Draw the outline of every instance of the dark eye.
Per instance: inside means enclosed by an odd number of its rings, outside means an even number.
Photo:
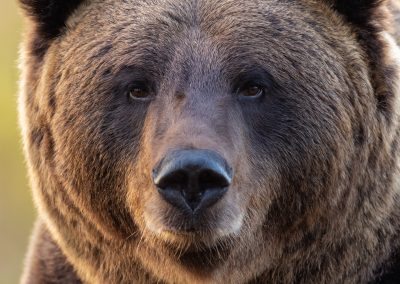
[[[260,86],[256,85],[248,85],[238,90],[238,94],[243,97],[253,98],[257,98],[262,96],[263,95],[265,91],[263,90],[265,89]]]
[[[145,87],[135,87],[131,89],[128,94],[130,99],[137,100],[147,100],[151,99],[151,92]]]

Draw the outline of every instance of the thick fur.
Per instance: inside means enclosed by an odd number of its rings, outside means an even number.
[[[96,0],[78,1],[21,1],[29,26],[23,46],[20,104],[21,125],[34,198],[39,212],[39,217],[27,259],[22,283],[368,283],[396,283],[400,281],[400,183],[399,50],[397,44],[397,2],[381,1],[282,0],[246,1],[179,0],[131,1]],[[183,232],[187,218],[160,198],[151,179],[151,170],[169,151],[184,148],[208,149],[220,153],[234,169],[234,181],[224,198],[201,216],[201,228],[196,232]],[[241,98],[237,90],[250,79],[264,86],[265,95],[258,99]],[[152,100],[140,101],[130,98],[128,94],[138,81],[145,83]]]
[[[38,283],[36,284],[45,283],[82,283],[76,275],[73,268],[66,258],[58,246],[53,240],[46,228],[39,219],[36,225],[33,236],[31,250],[29,253],[29,259],[31,260],[22,280],[23,283]]]

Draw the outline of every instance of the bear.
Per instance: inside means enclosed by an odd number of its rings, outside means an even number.
[[[389,0],[219,0],[123,0],[19,0],[27,23],[21,53],[20,123],[33,197],[38,213],[21,282],[29,283],[400,283],[400,143],[399,90],[400,53],[396,41],[398,29],[397,3]]]

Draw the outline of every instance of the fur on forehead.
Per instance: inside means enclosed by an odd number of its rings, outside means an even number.
[[[85,2],[90,3],[86,0],[18,0],[26,15],[31,21],[31,39],[30,50],[35,57],[41,58],[45,53],[52,40],[62,34],[66,27],[67,20],[76,9]],[[355,27],[360,40],[363,45],[376,47],[375,39],[378,32],[386,29],[386,23],[389,18],[389,13],[385,12],[385,8],[390,1],[386,0],[317,0],[322,2],[343,16],[345,21]]]
[[[20,3],[27,15],[37,23],[42,36],[49,38],[53,38],[60,34],[65,25],[65,23],[71,14],[84,0],[70,0],[66,1],[62,0],[19,0]],[[380,12],[382,7],[386,5],[389,1],[385,0],[354,0],[350,1],[346,0],[322,0],[328,3],[329,6],[344,16],[347,21],[359,28],[366,27],[370,27],[371,22],[378,23],[385,19],[384,14]]]

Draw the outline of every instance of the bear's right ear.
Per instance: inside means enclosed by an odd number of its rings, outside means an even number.
[[[40,37],[49,40],[58,36],[62,31],[68,18],[71,14],[84,0],[19,0],[20,3],[25,13],[33,22],[37,30],[36,31]]]

